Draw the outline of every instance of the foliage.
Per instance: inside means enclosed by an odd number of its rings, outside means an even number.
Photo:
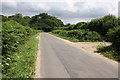
[[[13,20],[24,26],[29,26],[29,23],[31,19],[29,16],[24,16],[23,18],[23,15],[19,13],[16,14],[11,16],[8,16],[8,20],[11,21],[9,20]]]
[[[118,54],[120,57],[120,46],[119,48],[120,44],[120,26],[118,27],[116,27],[109,30],[108,35],[110,41],[112,41],[112,45],[116,48],[119,54]]]
[[[114,44],[116,44],[114,45],[120,44],[120,26],[118,27],[116,27],[109,30],[108,34],[109,38],[113,43]]]
[[[113,59],[119,61],[120,61],[120,56],[118,55],[119,53],[115,47],[111,46],[103,47],[105,46],[98,46],[97,48],[98,52],[105,56],[106,57],[111,58],[109,59]]]
[[[19,50],[19,46],[24,44],[27,39],[28,41],[29,36],[33,35],[37,32],[35,31],[29,27],[20,25],[20,24],[15,21],[11,20],[13,21],[3,22],[2,29],[2,44],[3,42],[2,49],[3,60],[2,63],[3,67],[3,71],[4,75],[5,73],[9,73],[7,72],[9,68],[12,68],[8,65],[11,64],[16,61],[14,60],[13,55],[15,54],[12,54]]]
[[[107,47],[98,47],[98,52],[102,52],[100,53],[107,57],[111,59],[113,59],[119,61],[120,61],[120,46],[119,48],[120,44],[120,27],[113,27],[115,28],[111,28],[107,34],[109,41],[113,42],[112,43],[112,45]]]
[[[102,18],[90,20],[92,21],[90,23],[89,21],[88,28],[89,29],[93,31],[95,31],[99,33],[103,36],[105,36],[107,32],[108,32],[110,28],[117,27],[118,25],[118,19],[114,16],[110,15],[109,15],[102,17]]]
[[[63,22],[55,17],[53,16],[51,16],[46,13],[41,13],[41,14],[33,16],[31,19],[30,23],[30,27],[35,28],[33,29],[38,29],[46,31],[46,32],[51,31],[52,31],[54,27],[59,27],[63,26]]]
[[[102,41],[101,36],[97,33],[93,31],[85,30],[72,30],[68,31],[64,30],[56,30],[52,31],[52,33],[62,35],[60,36],[71,37],[77,39],[80,41]]]
[[[0,15],[0,21],[1,19],[0,23],[1,21],[4,22],[8,21],[8,18],[6,16],[2,15]]]
[[[120,26],[120,18],[118,18],[118,26]]]
[[[9,21],[10,20],[13,20],[19,23],[21,22],[22,18],[22,14],[18,14],[20,13],[13,15],[12,16],[8,16]]]
[[[67,30],[73,30],[74,26],[75,25],[72,25],[68,26]]]
[[[69,23],[65,24],[67,25],[63,25],[66,27],[72,25]]]
[[[17,46],[20,44],[24,43],[25,38],[28,36],[33,34],[34,32],[32,29],[26,26],[26,27],[23,26],[14,21],[10,21],[3,23],[2,31],[3,35],[2,34],[3,38],[2,37],[3,45],[3,55],[6,54],[11,54],[9,53],[13,52],[17,50]]]
[[[8,78],[6,79],[9,80],[9,78],[22,78],[19,80],[24,80],[24,79],[26,80],[26,78],[32,78],[32,77],[34,73],[35,65],[34,67],[36,56],[37,51],[38,47],[37,49],[38,45],[37,47],[38,43],[38,40],[36,38],[37,35],[32,35],[34,36],[30,36],[29,40],[27,40],[25,44],[21,45],[18,47],[20,49],[14,53],[11,58],[7,58],[4,60],[3,61],[3,62],[7,61],[11,61],[12,59],[12,63],[5,63],[7,64],[2,66],[7,68],[4,68],[2,78],[3,76],[3,80],[4,79]]]
[[[86,23],[84,22],[80,22],[78,23],[75,25],[74,25],[73,29],[81,29],[81,27]]]
[[[54,27],[54,30],[68,30],[68,27]]]

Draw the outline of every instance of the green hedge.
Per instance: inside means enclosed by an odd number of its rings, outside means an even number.
[[[112,59],[116,60],[120,62],[120,27],[115,27],[111,29],[110,29],[108,33],[107,34],[109,41],[113,42],[112,43],[112,45],[111,46],[103,47],[103,46],[96,48],[98,49],[98,53],[99,52],[105,56],[111,59]]]
[[[120,26],[118,27],[117,27],[110,29],[108,33],[109,39],[109,40],[113,42],[113,44],[118,45],[118,43],[120,47]]]
[[[116,27],[109,30],[108,35],[110,42],[111,40],[113,45],[117,50],[118,52],[119,50],[118,54],[119,52],[119,56],[120,54],[120,26],[118,27]]]
[[[102,39],[100,35],[96,32],[87,30],[72,30],[68,31],[64,30],[55,30],[51,32],[57,34],[58,34],[65,37],[70,37],[78,39],[80,41],[102,41]]]
[[[5,70],[6,72],[7,70],[7,69],[11,68],[7,65],[13,63],[15,61],[13,57],[14,53],[19,50],[18,47],[22,45],[28,40],[30,36],[35,34],[39,31],[36,31],[32,29],[29,27],[20,25],[20,24],[14,21],[10,21],[6,22],[3,22],[2,27],[2,53],[3,57],[2,55],[3,59],[2,57],[3,74]]]
[[[19,44],[23,44],[26,38],[27,37],[35,33],[36,32],[32,29],[26,26],[23,26],[18,23],[14,21],[9,21],[7,22],[3,22],[2,29],[2,36],[3,46],[3,50],[2,48],[3,52],[2,50],[3,55],[10,54],[11,54],[11,53],[16,51]]]

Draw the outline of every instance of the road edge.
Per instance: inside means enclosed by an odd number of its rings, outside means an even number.
[[[80,49],[86,53],[87,53],[95,57],[100,58],[106,60],[106,61],[114,66],[116,63],[118,65],[119,62],[108,58],[103,55],[99,53],[100,54],[96,54],[90,53],[81,48],[78,47],[74,44],[75,43],[68,40],[58,37],[54,35],[47,33],[50,35],[56,38],[64,41],[77,48]]]
[[[39,34],[40,35],[36,37],[38,40],[38,50],[36,55],[35,68],[35,73],[33,77],[34,78],[40,78],[40,39],[41,35]]]

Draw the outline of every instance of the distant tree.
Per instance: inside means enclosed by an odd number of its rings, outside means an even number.
[[[63,25],[66,27],[72,25],[69,23],[65,24],[67,25]]]
[[[74,29],[80,29],[83,24],[85,24],[85,22],[80,22],[76,24],[73,28]]]
[[[0,18],[2,22],[4,22],[8,21],[8,20],[7,16],[1,15],[0,14]]]
[[[118,26],[120,26],[120,18],[118,18]]]
[[[17,14],[10,16],[8,16],[9,21],[10,20],[13,20],[19,23],[20,23],[23,17],[22,14],[18,13]]]
[[[24,26],[29,26],[30,19],[32,19],[28,16],[24,16],[23,18],[23,15],[19,13],[16,14],[11,16],[8,16],[8,20],[13,20],[19,23]]]
[[[24,16],[21,21],[20,23],[24,26],[29,26],[29,23],[31,19],[29,16]]]
[[[74,25],[70,25],[70,27],[69,25],[67,30],[73,30]]]
[[[118,20],[115,16],[111,15],[108,15],[101,18],[92,20],[91,21],[90,23],[89,21],[88,28],[89,29],[95,31],[99,33],[104,36],[105,36],[107,32],[108,32],[110,28],[117,27],[118,25]]]
[[[48,15],[47,13],[41,13],[41,14],[33,16],[30,21],[30,27],[34,28],[35,29],[43,29],[45,31],[52,31],[54,27],[60,27],[64,25],[62,21],[61,20],[56,18],[56,17]]]

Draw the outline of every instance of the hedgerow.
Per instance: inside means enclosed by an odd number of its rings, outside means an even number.
[[[2,27],[2,54],[3,58],[2,63],[3,69],[2,67],[3,71],[3,74],[8,73],[5,71],[11,67],[8,65],[12,63],[16,61],[14,59],[13,57],[14,53],[19,50],[18,47],[23,44],[28,40],[29,36],[36,34],[37,32],[29,27],[20,25],[20,24],[15,21],[11,21],[13,20],[7,22],[3,22]]]
[[[52,31],[52,33],[58,34],[62,36],[74,38],[79,40],[80,41],[102,41],[102,39],[100,35],[96,32],[87,30],[72,30],[68,31],[64,30],[56,30]]]
[[[112,46],[116,48],[117,52],[116,55],[120,56],[120,25],[119,27],[115,27],[109,30],[108,35],[109,39],[112,43]]]
[[[30,28],[26,26],[26,27],[21,25],[18,23],[14,21],[7,21],[9,22],[4,22],[2,26],[2,32],[3,36],[2,34],[3,39],[2,37],[3,45],[3,52],[2,50],[3,55],[11,54],[11,53],[16,51],[19,44],[23,44],[27,36],[34,34],[34,30],[33,30]]]
[[[119,27],[115,27],[109,30],[108,34],[109,40],[113,42],[113,46],[114,45],[118,47],[120,46],[120,25]]]

